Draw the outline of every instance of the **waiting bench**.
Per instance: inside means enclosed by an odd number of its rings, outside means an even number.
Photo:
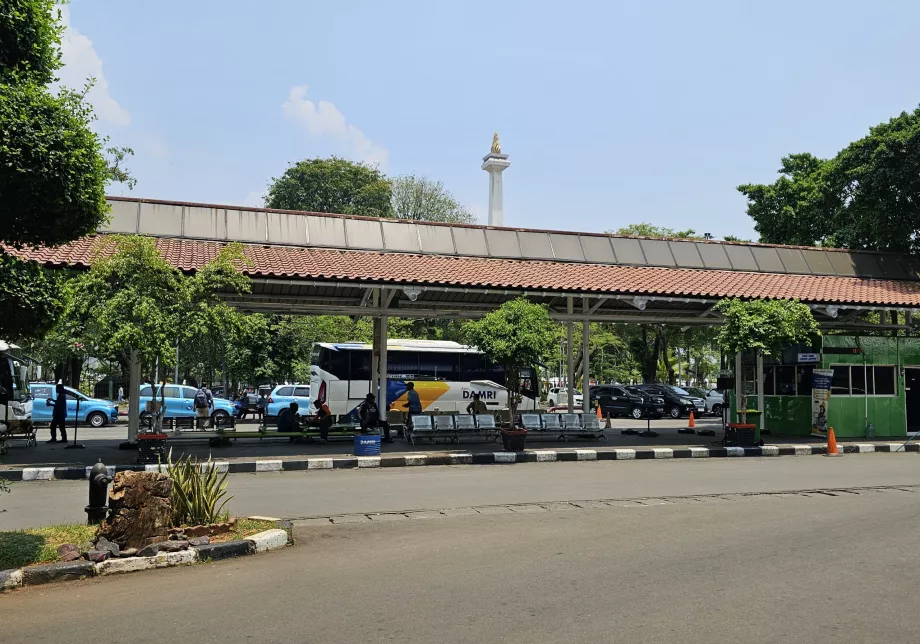
[[[597,418],[592,415],[545,413],[547,414],[526,413],[521,415],[521,426],[530,432],[528,438],[536,440],[544,439],[549,440],[568,441],[570,437],[590,438],[596,440],[606,440],[605,433]]]
[[[407,428],[406,434],[408,442],[414,445],[417,441],[427,440],[431,445],[440,439],[450,442],[458,442],[463,438],[474,438],[491,440],[496,441],[499,435],[497,426],[494,416],[487,414],[470,415],[454,414],[423,414],[411,416],[411,426]]]
[[[15,440],[24,440],[27,447],[34,447],[37,443],[37,426],[30,420],[10,420],[8,424],[0,420],[0,453],[6,453],[6,443]]]

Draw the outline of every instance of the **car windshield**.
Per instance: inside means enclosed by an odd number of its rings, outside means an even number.
[[[692,395],[705,398],[707,394],[704,390],[697,388],[689,388],[688,390]]]
[[[683,396],[689,396],[690,394],[689,392],[681,388],[674,386],[670,386],[671,390],[675,392],[677,394]]]

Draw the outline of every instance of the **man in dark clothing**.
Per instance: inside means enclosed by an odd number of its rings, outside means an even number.
[[[67,406],[66,391],[63,384],[57,383],[55,390],[56,398],[49,400],[46,404],[53,405],[52,419],[50,427],[51,434],[51,438],[47,443],[57,443],[57,430],[60,429],[61,438],[60,442],[67,443],[66,428],[66,418]]]
[[[325,401],[324,401],[318,399],[313,403],[317,410],[317,417],[319,421],[320,437],[320,441],[325,443],[328,438],[328,433],[333,423],[333,419],[328,406]]]
[[[299,406],[297,402],[291,402],[289,407],[280,411],[277,418],[277,430],[280,432],[291,433],[295,433],[299,431],[297,420]]]
[[[382,428],[384,433],[384,442],[392,443],[393,440],[390,435],[390,431],[389,424],[385,421],[381,420],[379,414],[379,408],[375,400],[374,394],[368,393],[365,400],[359,408],[359,413],[361,432],[366,433],[371,429]]]

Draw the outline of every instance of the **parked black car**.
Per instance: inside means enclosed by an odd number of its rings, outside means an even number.
[[[663,384],[651,384],[649,385],[638,385],[636,388],[656,396],[663,398],[665,411],[671,418],[677,419],[693,411],[696,416],[702,416],[706,410],[705,399],[695,397],[685,390],[671,385]]]
[[[599,404],[602,414],[606,417],[627,416],[637,419],[648,417],[659,418],[664,414],[664,399],[632,387],[617,385],[596,385],[589,388],[589,399],[591,407],[596,408]]]

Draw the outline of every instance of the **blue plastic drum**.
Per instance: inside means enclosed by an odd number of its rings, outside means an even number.
[[[380,455],[381,451],[381,439],[380,435],[356,435],[354,438],[354,455],[359,456],[373,456]]]

